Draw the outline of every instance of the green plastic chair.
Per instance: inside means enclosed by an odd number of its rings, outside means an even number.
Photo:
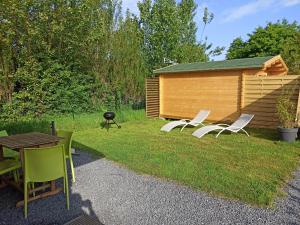
[[[19,170],[21,167],[21,163],[19,161],[11,159],[6,159],[1,161],[0,162],[0,176],[11,172],[13,176],[15,182],[18,183],[19,183]]]
[[[64,191],[66,195],[67,209],[69,209],[69,198],[68,179],[67,175],[66,162],[64,148],[62,145],[56,145],[58,146],[39,148],[28,148],[24,149],[24,167],[25,165],[24,174],[24,212],[25,218],[27,218],[28,194],[28,187],[31,183],[38,182],[45,182],[55,180],[62,177],[64,180]]]
[[[73,132],[71,131],[58,130],[57,132],[57,136],[63,138],[59,143],[64,145],[65,152],[65,156],[68,160],[69,159],[72,175],[72,181],[75,182],[75,175],[73,162],[72,157],[71,147],[72,139]]]
[[[12,158],[18,160],[19,160],[19,154],[18,152],[14,151],[11,149],[4,147],[3,148],[4,158]],[[4,137],[9,135],[8,134],[6,130],[1,130],[0,133],[0,137]]]

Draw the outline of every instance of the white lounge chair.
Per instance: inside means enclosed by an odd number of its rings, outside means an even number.
[[[249,135],[243,128],[251,121],[254,116],[255,115],[249,114],[241,114],[241,115],[233,124],[229,125],[225,124],[209,125],[196,130],[197,131],[194,131],[192,135],[199,138],[203,137],[206,134],[212,131],[216,130],[220,130],[216,136],[216,138],[224,131],[228,130],[229,131],[236,133],[240,131],[243,131],[248,137]]]
[[[174,128],[178,126],[182,126],[181,131],[187,126],[190,125],[195,127],[199,125],[204,125],[202,122],[207,118],[210,112],[209,110],[201,110],[195,117],[195,118],[191,120],[187,119],[184,119],[176,121],[170,122],[164,125],[161,129],[161,131],[169,132]]]

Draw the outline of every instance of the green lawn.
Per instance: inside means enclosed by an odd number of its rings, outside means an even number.
[[[217,140],[213,134],[207,135],[201,139],[194,138],[191,134],[195,128],[185,129],[181,134],[178,129],[169,133],[159,132],[160,128],[166,121],[146,119],[124,122],[121,129],[113,128],[108,132],[104,129],[98,128],[96,124],[93,128],[78,130],[74,136],[74,145],[82,149],[94,150],[104,155],[107,159],[115,161],[131,169],[141,173],[149,174],[176,181],[199,190],[224,197],[236,199],[259,206],[271,206],[275,197],[281,195],[284,183],[291,177],[291,173],[297,168],[300,156],[300,143],[289,144],[276,141],[276,131],[268,130],[250,130],[251,138],[241,134],[223,134]]]

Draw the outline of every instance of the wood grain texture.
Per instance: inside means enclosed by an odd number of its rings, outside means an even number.
[[[30,133],[20,134],[15,135],[7,136],[0,137],[0,145],[6,147],[17,150],[22,148],[26,148],[40,146],[51,145],[51,144],[59,142],[60,138],[58,137],[42,133],[34,132]]]
[[[282,93],[282,89],[290,89],[294,91],[292,99],[297,106],[298,111],[294,113],[298,113],[300,109],[299,94],[300,75],[285,75],[283,76],[272,76],[262,77],[246,76],[244,77],[245,81],[244,101],[244,106],[241,112],[245,113],[256,114],[249,126],[261,128],[276,128],[280,125],[279,123],[278,116],[276,110],[276,102],[278,98]]]
[[[158,96],[160,95],[159,90],[159,78],[157,77],[153,78],[150,78],[146,79],[146,83],[145,88],[146,86],[146,116],[149,117],[159,117],[159,110],[160,106],[159,101],[160,97]]]
[[[177,118],[192,118],[202,109],[207,109],[211,110],[211,113],[207,120],[216,121],[221,120],[236,119],[239,114],[240,109],[241,71],[236,70],[226,71],[202,72],[194,73],[174,74],[160,75],[160,117]]]

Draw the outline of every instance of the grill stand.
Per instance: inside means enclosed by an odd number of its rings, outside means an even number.
[[[104,128],[105,126],[108,132],[110,124],[116,124],[119,130],[121,127],[121,126],[117,124],[117,123],[113,118],[112,120],[106,119],[105,122]],[[111,121],[113,122],[110,122]]]

